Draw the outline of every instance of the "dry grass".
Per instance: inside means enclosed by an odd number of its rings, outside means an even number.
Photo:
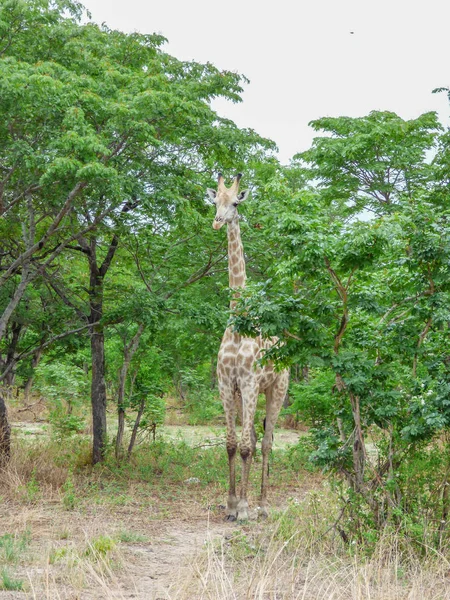
[[[60,443],[38,440],[15,440],[11,459],[6,467],[0,472],[0,494],[4,500],[19,501],[26,503],[33,503],[43,499],[51,501],[59,497],[60,491],[66,480],[71,469],[88,464],[90,460],[90,451],[88,442],[80,438],[75,448],[71,445],[64,448]]]
[[[3,506],[0,515],[0,531],[10,535],[28,536],[30,542],[14,562],[7,565],[11,576],[24,582],[24,592],[0,592],[0,598],[29,598],[35,600],[123,600],[133,598],[144,600],[232,600],[450,600],[450,552],[438,553],[426,547],[420,554],[394,533],[386,535],[367,556],[355,545],[345,545],[332,527],[338,513],[337,501],[320,475],[294,469],[282,453],[274,453],[271,497],[275,506],[266,522],[251,521],[242,525],[224,522],[221,506],[225,496],[226,460],[215,461],[222,448],[195,449],[196,465],[185,446],[169,442],[165,446],[143,449],[127,469],[114,470],[112,464],[102,469],[85,468],[91,454],[87,441],[81,436],[62,446],[42,437],[39,441],[15,439],[12,462],[0,475],[0,494]],[[187,485],[184,480],[191,475],[205,479],[200,485]],[[256,465],[251,493],[256,494],[259,477]]]
[[[174,582],[167,594],[171,600],[187,600],[191,598],[202,600],[314,600],[441,600],[450,599],[450,564],[444,555],[437,554],[424,560],[400,551],[394,535],[382,540],[371,559],[340,550],[339,554],[325,553],[321,547],[313,553],[314,541],[295,534],[292,538],[300,538],[294,543],[277,539],[277,523],[268,539],[266,533],[261,536],[258,542],[247,546],[247,554],[237,557],[230,539],[215,540],[210,537],[204,551],[198,555],[189,570],[189,575],[184,574],[178,581]]]

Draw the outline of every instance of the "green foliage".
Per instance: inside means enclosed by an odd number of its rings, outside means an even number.
[[[73,479],[73,473],[69,470],[67,478],[62,487],[63,495],[62,499],[63,505],[66,510],[74,510],[77,504],[78,499],[77,497],[76,490]]]
[[[74,434],[81,433],[86,427],[85,419],[71,412],[76,409],[80,409],[88,394],[88,383],[85,372],[81,368],[67,362],[54,361],[50,363],[44,363],[36,368],[36,387],[39,391],[51,404],[51,409],[49,415],[49,421],[52,427],[52,433],[56,440],[62,441]]]
[[[186,395],[185,408],[188,414],[189,424],[194,425],[200,425],[213,422],[219,416],[223,414],[222,406],[216,390],[212,390],[209,383],[200,369],[196,370],[192,369],[185,369],[180,374],[180,383]]]
[[[286,412],[295,416],[296,421],[301,422],[314,427],[322,426],[330,422],[335,413],[336,396],[332,394],[335,377],[334,372],[325,370],[310,374],[312,381],[305,381],[298,383],[291,383],[289,392],[291,403]]]
[[[117,538],[119,542],[126,543],[139,543],[146,544],[150,541],[147,536],[137,532],[126,530],[122,530],[117,534]]]
[[[317,178],[321,195],[326,203],[339,203],[342,207],[349,206],[352,213],[357,213],[363,209],[368,209],[381,216],[385,212],[398,205],[404,195],[410,197],[420,192],[426,184],[431,174],[430,166],[425,159],[425,153],[434,146],[438,132],[441,128],[435,113],[427,113],[414,120],[405,121],[394,113],[373,111],[368,116],[357,118],[345,117],[317,119],[310,124],[315,130],[331,135],[315,138],[312,148],[295,157],[308,165],[308,177]]]
[[[59,411],[53,411],[49,416],[49,421],[52,426],[52,432],[55,438],[60,441],[65,440],[72,435],[82,433],[86,426],[84,419],[72,414],[68,415],[61,415]]]
[[[0,537],[0,552],[3,560],[10,564],[17,564],[28,547],[30,543],[30,532],[27,531],[20,535],[4,534]]]
[[[99,371],[90,367],[89,339],[94,321],[99,346],[115,337],[122,343],[142,324],[149,345],[159,347],[171,360],[171,367],[165,370],[162,385],[157,384],[145,394],[148,409],[142,425],[156,427],[164,418],[160,387],[167,389],[182,367],[191,368],[190,348],[201,349],[200,363],[210,358],[217,345],[217,324],[227,320],[204,296],[214,295],[219,283],[208,281],[203,292],[190,295],[188,290],[224,261],[223,249],[210,227],[211,210],[204,201],[204,191],[219,168],[229,172],[248,166],[249,180],[256,165],[275,148],[274,144],[218,115],[211,107],[211,100],[218,97],[239,102],[246,78],[208,63],[182,62],[163,51],[165,40],[161,35],[129,34],[94,24],[82,6],[76,1],[12,0],[0,5],[0,38],[4,40],[0,62],[0,163],[3,171],[0,232],[2,261],[0,283],[0,377],[8,377],[7,384],[27,384],[27,392],[40,359],[42,363],[33,387],[54,403],[56,432],[60,438],[79,428],[73,418],[65,419],[60,409],[66,401],[69,415],[87,399],[90,375]],[[117,356],[106,356],[108,391],[117,391]],[[126,409],[136,402],[128,382]],[[202,332],[213,324],[213,334],[206,345]],[[23,361],[16,372],[18,356]]]
[[[30,543],[30,533],[28,530],[21,534],[4,534],[0,536],[0,560],[9,565],[16,565],[24,558],[24,554],[27,550]],[[0,572],[0,589],[7,591],[24,591],[24,584],[23,580],[12,577],[5,565]]]
[[[165,400],[160,396],[152,394],[146,396],[146,404],[143,417],[140,426],[142,430],[146,430],[154,432],[156,428],[164,423],[165,413]]]
[[[24,584],[23,580],[17,579],[12,578],[6,568],[3,568],[1,572],[0,589],[7,591],[24,591]]]
[[[310,425],[314,447],[310,457],[311,463],[342,477],[343,510],[347,519],[344,530],[359,531],[354,540],[362,543],[366,534],[375,535],[386,527],[426,528],[434,533],[427,540],[435,546],[443,541],[439,526],[440,514],[447,514],[445,499],[430,500],[435,525],[431,526],[424,502],[407,500],[407,481],[398,475],[404,469],[410,474],[428,462],[439,446],[439,436],[449,428],[449,286],[450,234],[447,208],[440,183],[433,180],[447,144],[434,114],[426,114],[413,121],[404,121],[392,113],[372,113],[365,118],[323,118],[311,124],[326,135],[316,138],[310,150],[298,156],[293,166],[276,174],[263,193],[278,198],[275,209],[265,200],[268,241],[277,245],[278,257],[268,272],[269,279],[244,293],[232,321],[239,331],[248,335],[278,336],[281,340],[265,355],[283,365],[309,365],[310,380],[292,386],[290,412]],[[446,477],[444,467],[436,472],[435,486],[441,489]],[[427,158],[426,152],[441,148],[432,164]],[[415,478],[425,496],[426,481]]]
[[[41,495],[40,483],[37,477],[36,469],[34,468],[28,481],[24,485],[19,488],[25,501],[30,504],[34,504],[40,499]]]
[[[68,556],[69,552],[69,548],[65,547],[60,547],[62,548],[52,548],[49,554],[49,562],[50,564],[54,564],[60,561],[62,561]]]
[[[135,361],[135,374],[130,392],[129,407],[135,410],[143,410],[139,428],[142,438],[145,434],[155,436],[157,427],[164,423],[165,413],[165,408],[164,391],[167,384],[164,380],[164,376],[161,363],[161,356],[157,349],[153,347],[139,354]]]
[[[80,3],[69,0],[9,0],[0,6],[0,163],[3,175],[1,186],[0,364],[6,384],[34,382],[34,389],[49,402],[53,434],[60,446],[57,461],[75,467],[86,458],[85,447],[76,454],[69,437],[85,428],[81,417],[90,394],[90,333],[106,338],[107,392],[116,397],[131,423],[139,413],[141,433],[154,434],[165,418],[165,393],[176,390],[192,424],[212,422],[222,413],[214,386],[214,358],[228,317],[225,236],[211,231],[212,210],[204,201],[204,190],[219,167],[228,175],[243,169],[254,200],[242,206],[241,221],[250,281],[230,322],[243,334],[280,338],[260,361],[276,360],[277,368],[298,365],[309,367],[309,380],[291,385],[291,414],[312,427],[311,437],[285,455],[291,469],[311,455],[308,468],[327,469],[341,484],[344,535],[353,530],[355,542],[372,544],[382,528],[401,527],[413,538],[436,547],[442,543],[448,512],[446,494],[432,491],[447,489],[447,464],[438,460],[450,427],[450,232],[449,224],[450,135],[430,112],[408,121],[391,112],[375,111],[364,117],[321,118],[311,123],[317,135],[311,147],[283,168],[270,154],[273,144],[217,115],[210,107],[214,97],[240,101],[245,77],[207,64],[181,62],[163,51],[164,38],[158,35],[127,34],[91,23]],[[158,441],[132,456],[137,477],[155,482],[163,477],[179,482],[197,473],[201,481],[223,480],[225,458]],[[35,502],[42,490],[35,470],[21,492],[28,502]],[[63,506],[72,510],[77,500],[71,474],[63,487]],[[128,367],[127,377],[120,380],[123,365]],[[24,359],[16,370],[16,356]]]
[[[168,441],[161,437],[150,444],[143,444],[138,452],[133,453],[131,464],[120,465],[119,473],[129,473],[132,478],[150,483],[154,486],[161,485],[165,490],[168,483],[182,484],[191,477],[199,478],[201,487],[213,483],[225,488],[227,480],[227,458],[225,448],[220,452],[215,448],[195,448],[182,441],[176,442]],[[115,473],[118,468],[114,460],[109,466]]]
[[[351,455],[350,448],[342,444],[342,440],[339,437],[336,429],[329,424],[329,426],[311,430],[315,447],[309,458],[312,464],[326,470],[333,469],[338,470],[346,467],[351,469]]]
[[[108,557],[115,549],[117,544],[110,536],[100,535],[90,540],[89,541],[85,553],[86,557],[91,557],[95,559]]]
[[[302,470],[313,472],[317,470],[317,466],[311,460],[311,456],[316,447],[314,439],[309,435],[304,437],[300,437],[297,444],[288,449],[280,459],[280,468],[282,464],[283,466],[293,472],[299,472]]]
[[[88,392],[88,383],[85,372],[77,366],[69,363],[55,360],[38,366],[35,371],[36,375],[36,389],[46,398],[52,402],[54,409],[59,415],[64,412],[71,412],[73,408],[78,406],[87,396]]]
[[[235,531],[228,538],[228,552],[232,560],[238,562],[245,560],[250,560],[254,558],[257,553],[261,551],[261,549],[257,548],[252,535],[243,531]]]

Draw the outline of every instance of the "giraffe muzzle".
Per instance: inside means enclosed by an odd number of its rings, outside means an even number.
[[[218,230],[223,226],[225,222],[223,218],[221,217],[218,218],[216,217],[213,222],[213,229]]]

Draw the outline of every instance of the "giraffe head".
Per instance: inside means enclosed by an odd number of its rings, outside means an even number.
[[[230,188],[226,188],[223,175],[219,172],[218,179],[218,187],[217,191],[210,188],[206,189],[210,198],[216,205],[216,215],[213,224],[213,228],[217,230],[221,228],[225,223],[229,223],[237,218],[237,208],[238,204],[246,199],[249,193],[247,189],[239,193],[239,182],[242,176],[240,173],[236,176],[232,185]]]

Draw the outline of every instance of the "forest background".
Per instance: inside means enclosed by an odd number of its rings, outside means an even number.
[[[89,463],[124,463],[131,458],[136,440],[148,436],[150,443],[174,401],[190,424],[221,423],[221,409],[215,382],[215,363],[221,335],[229,319],[226,237],[212,231],[213,208],[205,201],[205,187],[214,187],[218,170],[230,178],[241,171],[252,196],[240,209],[249,284],[231,323],[243,334],[278,336],[280,341],[266,357],[291,368],[291,387],[283,415],[293,425],[307,425],[310,435],[296,448],[298,467],[333,473],[338,501],[336,529],[345,543],[373,544],[387,527],[400,531],[419,548],[448,549],[450,459],[448,430],[450,423],[450,227],[449,193],[450,137],[433,112],[408,121],[390,112],[373,112],[362,118],[320,118],[310,124],[318,134],[309,150],[293,157],[287,167],[276,160],[274,143],[221,117],[210,106],[215,97],[239,102],[245,77],[207,64],[180,61],[164,52],[161,35],[127,34],[83,21],[84,7],[73,1],[7,0],[0,5],[0,300],[1,460],[5,469],[15,453],[7,412],[8,405],[28,406],[43,398],[53,437],[61,442],[88,430],[92,438]],[[107,409],[118,416],[113,437],[107,431]]]

